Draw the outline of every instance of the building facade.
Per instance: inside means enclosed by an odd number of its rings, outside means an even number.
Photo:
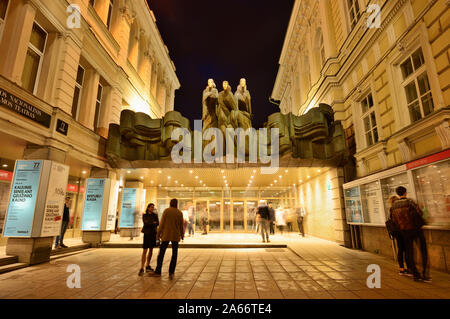
[[[323,102],[332,106],[336,116],[342,123],[346,133],[347,146],[354,157],[355,170],[346,171],[344,193],[347,222],[354,247],[392,256],[391,244],[384,226],[388,213],[387,201],[399,184],[407,187],[409,197],[415,198],[423,208],[427,223],[425,230],[432,268],[450,271],[450,190],[449,186],[450,108],[449,26],[450,18],[449,2],[444,0],[397,0],[381,1],[347,0],[330,1],[326,0],[308,1],[295,1],[280,60],[280,66],[271,98],[280,101],[281,113],[303,114]],[[311,183],[299,185],[307,205]],[[326,210],[326,205],[318,203],[317,210]]]
[[[145,0],[50,0],[0,0],[0,109],[0,137],[2,144],[0,151],[0,227],[4,221],[14,161],[20,159],[51,159],[70,166],[69,184],[67,191],[73,199],[71,210],[75,228],[79,229],[85,188],[85,179],[103,170],[109,171],[105,153],[105,146],[110,123],[119,123],[121,111],[125,109],[146,113],[152,118],[160,118],[174,109],[174,93],[180,86],[173,63],[156,25],[156,19]]]

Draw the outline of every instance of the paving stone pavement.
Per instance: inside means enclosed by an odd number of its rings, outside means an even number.
[[[414,282],[411,278],[398,275],[396,266],[393,260],[378,256],[370,253],[343,248],[331,242],[311,238],[289,242],[288,248],[244,249],[180,249],[176,274],[172,280],[168,275],[168,266],[172,251],[167,249],[162,277],[139,276],[141,249],[124,249],[120,248],[94,249],[75,255],[0,275],[0,299],[87,299],[91,298],[98,299],[144,299],[312,299],[406,299],[415,298],[450,299],[450,274],[432,271],[433,283]],[[368,289],[366,282],[368,275],[367,266],[371,264],[378,264],[381,268],[381,288]],[[70,274],[66,270],[69,264],[78,264],[81,270],[81,288],[68,289],[66,281]],[[158,250],[156,249],[151,263],[154,269]]]

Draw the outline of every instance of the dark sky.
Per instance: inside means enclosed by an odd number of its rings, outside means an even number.
[[[175,94],[175,110],[180,112],[191,121],[192,128],[194,119],[201,119],[202,105],[202,92],[207,85],[208,78],[213,78],[220,93],[222,89],[222,81],[227,80],[235,93],[240,78],[245,77],[252,98],[253,124],[255,128],[262,127],[268,115],[278,111],[278,107],[269,102],[278,69],[278,63],[294,0],[227,0],[223,1],[211,0],[149,0],[149,4],[156,17],[159,30],[165,43],[169,49],[171,58],[174,62],[181,87]]]

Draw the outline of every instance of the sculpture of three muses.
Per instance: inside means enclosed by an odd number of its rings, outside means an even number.
[[[204,91],[202,100],[203,108],[202,121],[203,119],[203,132],[210,128],[219,128],[226,137],[226,128],[241,128],[245,130],[252,127],[251,118],[252,113],[251,104],[251,99],[249,91],[247,90],[246,79],[241,79],[234,96],[231,90],[231,88],[227,80],[223,82],[223,90],[219,93],[212,78],[208,80],[208,85]]]

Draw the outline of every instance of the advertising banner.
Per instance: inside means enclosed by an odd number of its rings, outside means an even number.
[[[64,201],[66,193],[66,188],[69,172],[69,167],[55,162],[53,162],[51,168],[48,187],[46,203],[44,209],[44,216],[42,226],[41,237],[58,236],[60,233],[62,220],[62,216],[64,208]]]
[[[89,230],[101,230],[101,223],[103,203],[103,199],[105,187],[105,179],[88,179],[87,184],[84,209],[83,215],[82,230],[86,231]]]
[[[31,237],[32,228],[36,204],[37,196],[43,164],[43,161],[26,161],[18,160],[16,164],[9,201],[3,236],[16,237]]]
[[[137,189],[133,188],[124,188],[122,194],[122,201],[120,221],[120,228],[132,228],[136,227],[135,223],[135,219],[137,220],[136,216],[135,216],[137,212],[136,208],[137,193]]]

